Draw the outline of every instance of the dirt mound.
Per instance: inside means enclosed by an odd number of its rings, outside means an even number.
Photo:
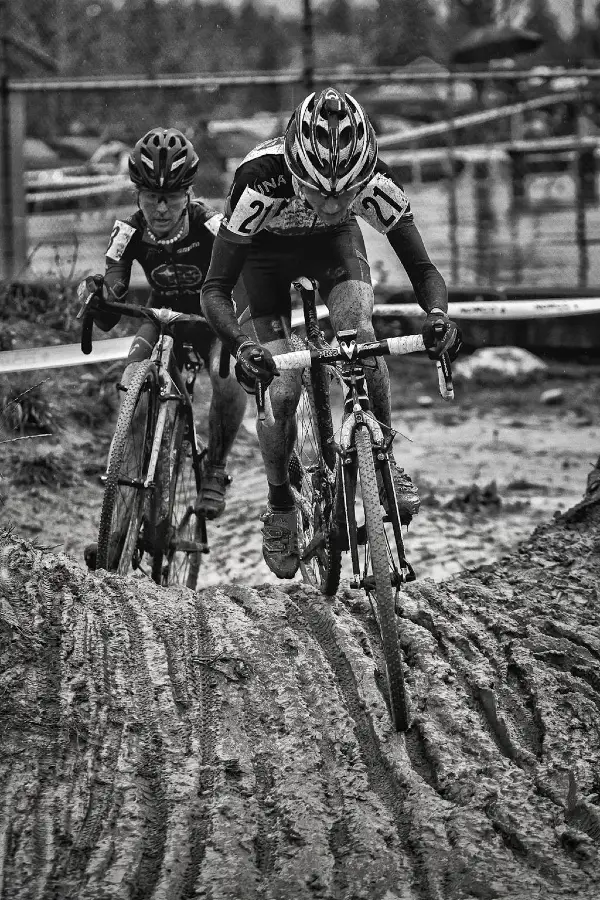
[[[405,737],[391,731],[385,700],[380,647],[369,608],[361,593],[346,589],[331,603],[300,585],[249,587],[230,585],[192,592],[162,590],[150,582],[87,573],[71,558],[37,549],[8,531],[0,538],[0,723],[0,826],[3,836],[2,897],[12,898],[194,898],[368,898],[372,900],[424,900],[482,898],[595,900],[600,894],[600,718],[600,629],[598,622],[600,511],[592,482],[586,502],[537,531],[514,554],[443,584],[419,581],[403,594],[399,622],[414,721]]]

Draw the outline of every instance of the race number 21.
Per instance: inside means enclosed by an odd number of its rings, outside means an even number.
[[[373,184],[365,197],[361,201],[362,206],[366,213],[365,217],[371,221],[373,225],[381,230],[387,230],[399,221],[408,206],[408,199],[400,187],[391,182],[385,189],[378,184]]]

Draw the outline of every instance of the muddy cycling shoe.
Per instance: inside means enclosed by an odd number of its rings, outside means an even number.
[[[195,508],[196,512],[203,514],[209,520],[216,519],[224,512],[226,504],[225,495],[230,480],[225,471],[225,466],[213,465],[208,468],[204,476],[202,485],[196,499]]]
[[[268,504],[266,512],[261,516],[261,521],[265,524],[262,530],[263,538],[263,556],[270,569],[278,578],[287,579],[292,579],[298,570],[300,561],[298,539],[298,525],[296,509],[277,509]]]
[[[84,558],[87,568],[91,571],[96,571],[97,563],[98,543],[92,543],[87,545],[84,549]]]
[[[419,510],[421,501],[417,489],[409,475],[405,473],[404,469],[398,467],[394,461],[390,459],[390,468],[395,490],[400,520],[403,525],[408,525]],[[380,500],[386,513],[389,514],[387,497],[384,487],[381,471],[377,469],[377,481],[379,489]]]

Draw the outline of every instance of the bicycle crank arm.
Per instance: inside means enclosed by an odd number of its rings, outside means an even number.
[[[169,550],[176,552],[189,553],[209,553],[209,549],[208,544],[200,542],[182,539],[176,539],[169,542]]]
[[[326,542],[326,536],[323,531],[319,531],[314,535],[312,539],[306,547],[301,558],[304,563],[308,561],[318,554],[319,550],[325,546]]]

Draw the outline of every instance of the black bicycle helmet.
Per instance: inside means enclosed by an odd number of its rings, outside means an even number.
[[[136,143],[129,157],[128,165],[130,179],[137,187],[155,191],[175,191],[187,189],[192,183],[198,169],[199,159],[191,143],[182,132],[176,129],[153,128]]]

